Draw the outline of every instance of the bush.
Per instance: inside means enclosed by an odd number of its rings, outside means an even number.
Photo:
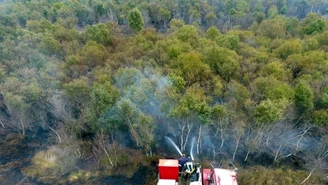
[[[308,172],[306,171],[301,171],[284,168],[279,168],[275,169],[271,168],[267,168],[262,166],[253,166],[253,167],[245,169],[239,169],[239,171],[237,175],[238,182],[239,184],[248,185],[284,185],[299,184],[308,176]],[[323,180],[317,174],[313,174],[304,184],[305,185],[315,185],[324,184]]]
[[[31,161],[32,165],[29,166],[23,170],[24,175],[34,178],[41,182],[54,184],[53,183],[58,184],[62,177],[72,171],[75,166],[77,161],[73,149],[68,147],[62,148],[54,146],[55,147],[51,147],[46,151],[41,151],[35,154]]]

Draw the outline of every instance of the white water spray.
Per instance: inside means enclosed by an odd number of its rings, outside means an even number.
[[[172,145],[174,146],[181,156],[182,156],[182,153],[178,147],[172,140],[172,139],[166,136],[164,137],[169,140]]]
[[[191,149],[190,151],[191,159],[194,160],[193,151],[195,138],[192,138]]]

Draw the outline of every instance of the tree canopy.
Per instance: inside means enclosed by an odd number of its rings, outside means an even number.
[[[183,152],[189,152],[190,142],[195,142],[195,152],[204,166],[210,161],[216,161],[221,154],[252,170],[255,165],[270,166],[280,177],[285,172],[292,175],[299,174],[298,179],[289,180],[285,175],[283,182],[297,184],[323,184],[323,173],[327,169],[328,103],[328,58],[327,1],[297,0],[293,1],[245,0],[190,0],[128,0],[124,1],[112,0],[67,1],[45,0],[32,1],[14,0],[2,0],[0,6],[0,136],[0,178],[4,184],[36,183],[51,184],[88,184],[114,175],[125,178],[128,184],[156,184],[157,173],[150,173],[140,182],[134,182],[136,170],[154,171],[152,163],[170,152],[163,141],[169,136]],[[257,176],[260,172],[249,174],[249,184],[272,184],[272,177]],[[10,169],[23,179],[7,178],[1,170],[15,164],[22,167],[21,172],[15,167]],[[244,173],[239,184],[247,184]],[[16,151],[14,163],[10,151]],[[17,154],[28,155],[24,160]]]

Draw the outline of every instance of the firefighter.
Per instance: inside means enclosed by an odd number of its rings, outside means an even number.
[[[186,158],[185,154],[181,154],[183,155],[178,159],[179,167],[179,172],[181,172],[186,162],[188,162],[188,160],[190,159]]]

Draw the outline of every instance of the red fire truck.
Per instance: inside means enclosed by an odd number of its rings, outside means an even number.
[[[238,185],[236,175],[237,168],[231,162],[229,165],[234,167],[234,169],[227,169],[219,168],[205,169],[207,168],[202,169],[200,165],[192,161],[190,162],[185,162],[182,172],[179,172],[179,167],[178,160],[172,159],[160,159],[158,167],[159,172],[159,176],[158,185]]]

